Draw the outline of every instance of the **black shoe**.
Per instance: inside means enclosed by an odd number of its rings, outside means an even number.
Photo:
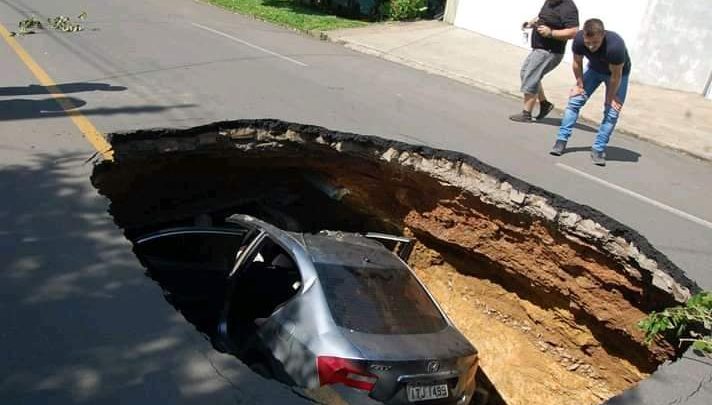
[[[599,166],[605,166],[606,164],[606,156],[604,151],[597,151],[592,149],[591,152],[591,158],[593,163]]]
[[[531,114],[531,112],[523,110],[520,114],[512,115],[508,118],[511,120],[516,122],[520,122],[531,123],[533,120]]]
[[[546,101],[541,102],[540,105],[540,110],[538,115],[536,116],[536,120],[540,120],[546,117],[554,108],[554,104],[550,103],[551,102],[544,100]]]
[[[567,141],[557,139],[555,143],[550,152],[551,155],[557,156],[561,156],[563,153],[566,147],[567,143]]]

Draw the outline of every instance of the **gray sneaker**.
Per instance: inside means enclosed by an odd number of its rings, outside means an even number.
[[[592,149],[591,152],[591,158],[593,163],[599,166],[605,166],[606,164],[606,155],[604,151],[597,151]]]
[[[533,122],[531,112],[524,110],[521,113],[509,116],[509,119],[516,122],[530,123]]]
[[[561,156],[563,153],[566,147],[567,143],[567,141],[557,139],[551,151],[550,152],[551,155],[557,156]]]

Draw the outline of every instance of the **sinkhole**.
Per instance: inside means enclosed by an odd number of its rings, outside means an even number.
[[[250,214],[288,230],[313,233],[324,229],[352,232],[381,232],[410,236],[417,241],[408,262],[450,318],[479,351],[480,366],[494,387],[491,403],[598,404],[626,390],[653,372],[662,362],[675,358],[682,350],[663,338],[648,347],[635,325],[646,313],[685,301],[698,287],[679,269],[635,231],[597,211],[528,184],[464,154],[275,120],[244,120],[218,123],[184,130],[156,129],[109,135],[116,160],[98,163],[91,178],[97,190],[110,199],[110,213],[130,241],[147,232],[171,226],[200,223],[217,224],[233,213]],[[164,288],[166,299],[208,337],[215,331],[215,310],[220,304],[221,281],[187,274],[180,277],[147,271]]]

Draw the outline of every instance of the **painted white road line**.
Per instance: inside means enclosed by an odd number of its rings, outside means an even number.
[[[301,66],[306,67],[309,66],[304,63],[264,48],[233,36],[200,24],[194,23],[190,23],[194,26],[227,38],[252,48],[274,56],[279,58]]]
[[[561,163],[556,163],[556,166],[573,173],[625,194],[673,214],[710,229],[712,229],[712,222],[707,221],[670,206],[624,188],[574,168]]]

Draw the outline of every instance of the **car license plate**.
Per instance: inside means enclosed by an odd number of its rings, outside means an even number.
[[[425,385],[417,384],[419,385],[407,385],[407,392],[408,400],[411,402],[423,401],[448,397],[448,388],[447,384]]]

